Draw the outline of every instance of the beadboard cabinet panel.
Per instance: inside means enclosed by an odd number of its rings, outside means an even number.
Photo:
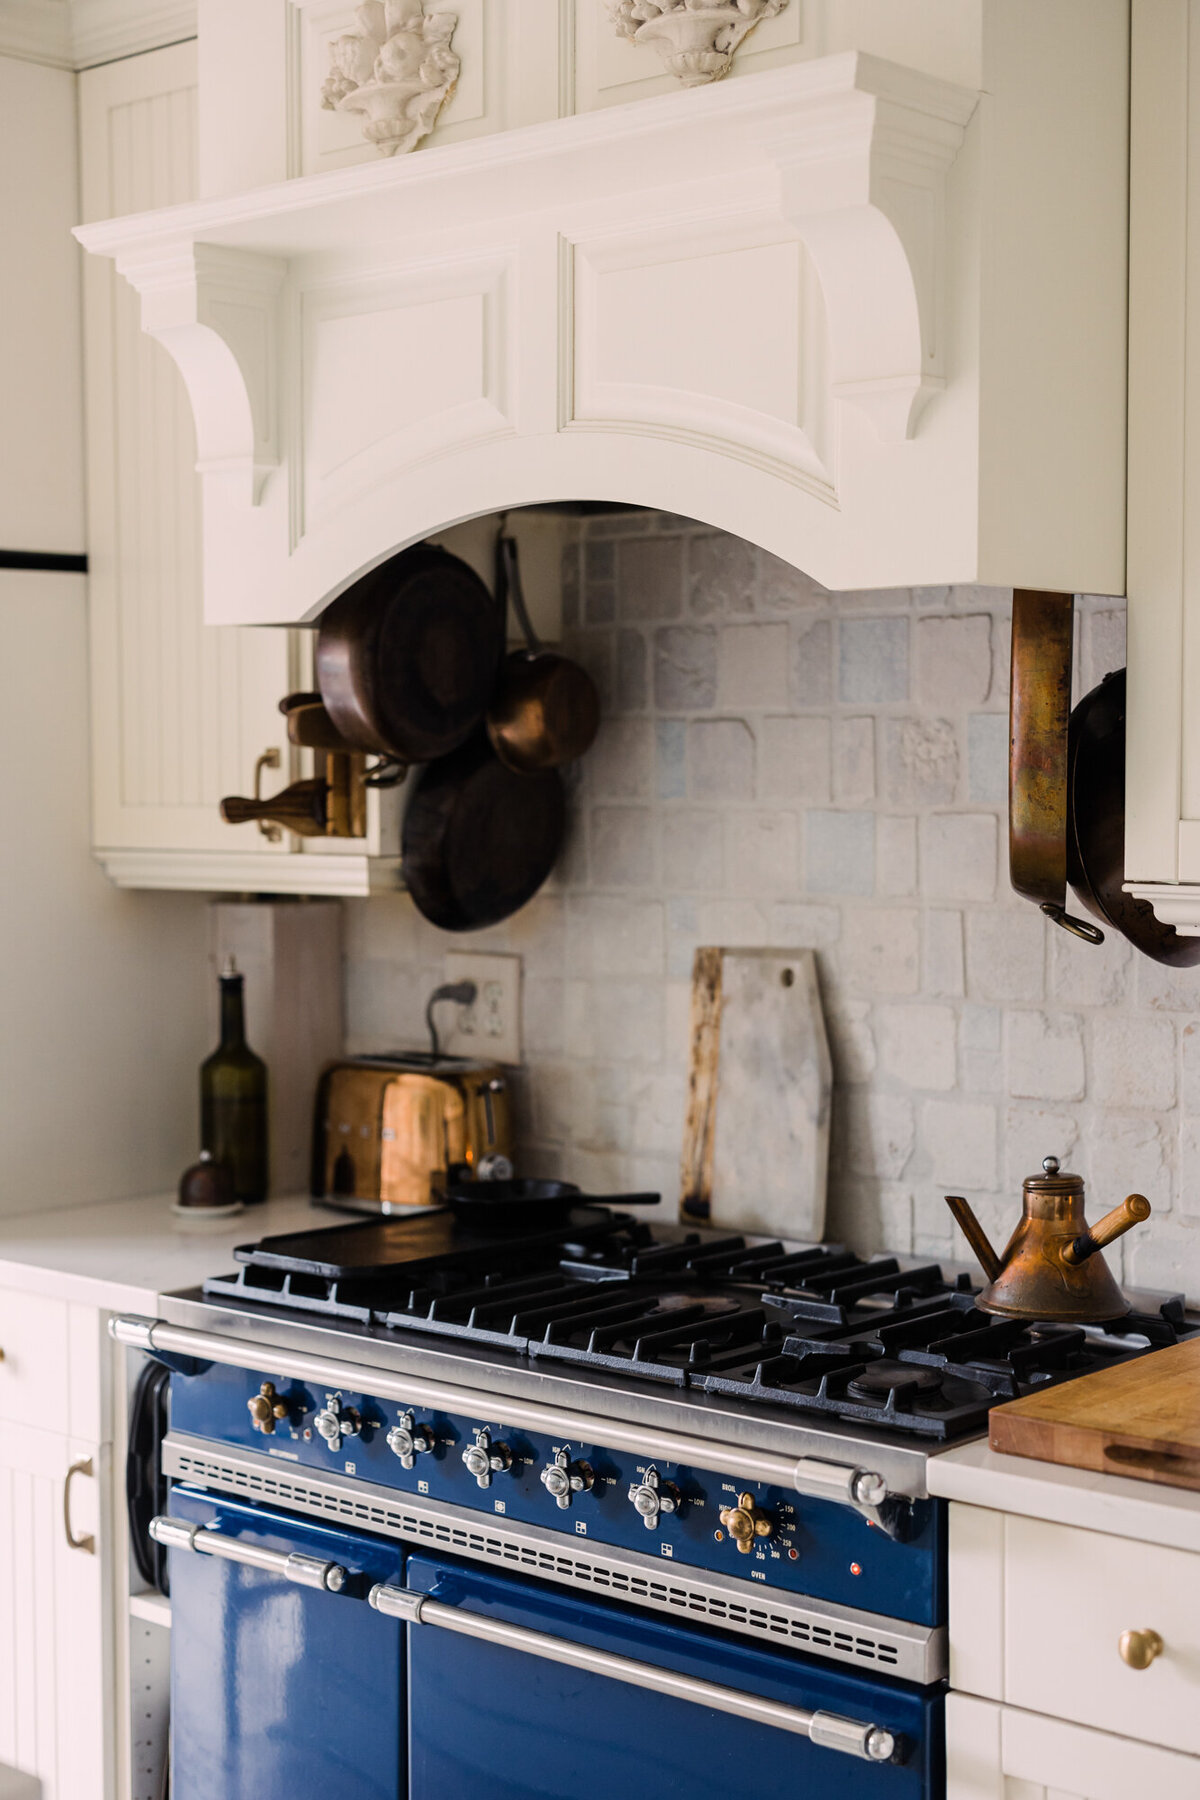
[[[343,895],[396,884],[394,806],[370,795],[366,839],[313,841],[285,832],[274,842],[254,823],[232,828],[219,817],[222,796],[253,793],[259,759],[272,756],[262,784],[267,794],[312,771],[310,754],[292,751],[278,703],[284,693],[311,686],[311,632],[205,625],[202,600],[203,551],[195,428],[183,382],[168,353],[141,329],[139,298],[112,266],[91,259],[84,286],[90,554],[94,846],[110,878],[122,887]],[[186,43],[86,71],[79,79],[84,219],[116,217],[186,201],[197,194],[197,45]]]
[[[191,411],[177,370],[160,345],[142,333],[137,298],[111,266],[91,261],[84,273],[92,643],[95,841],[102,862],[108,850],[251,852],[265,867],[288,855],[288,844],[235,832],[218,817],[222,794],[250,791],[256,757],[273,748],[287,770],[288,745],[276,702],[289,686],[291,645],[288,632],[206,627],[202,617],[199,485]],[[119,215],[187,200],[196,194],[195,45],[184,44],[89,70],[80,77],[82,205],[85,219]]]

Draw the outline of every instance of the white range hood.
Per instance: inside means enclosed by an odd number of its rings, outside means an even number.
[[[143,323],[180,365],[194,410],[204,491],[204,603],[211,622],[288,623],[309,620],[345,585],[397,548],[463,519],[507,507],[571,499],[631,502],[691,516],[750,539],[836,589],[971,582],[1117,593],[1124,590],[1127,45],[1122,4],[981,4],[979,85],[968,87],[856,50],[811,57],[736,79],[354,165],[78,231],[88,251],[111,257],[141,295]],[[1087,87],[1075,80],[1079,30],[1089,37]]]

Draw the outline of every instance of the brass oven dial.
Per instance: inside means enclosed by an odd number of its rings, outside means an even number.
[[[259,1393],[247,1401],[253,1429],[267,1435],[275,1434],[276,1422],[286,1420],[289,1415],[287,1405],[279,1399],[273,1383],[268,1381],[261,1384]]]
[[[735,1541],[739,1552],[749,1554],[757,1538],[769,1538],[775,1530],[775,1522],[771,1515],[756,1505],[751,1493],[743,1493],[738,1496],[737,1507],[721,1508],[719,1515],[720,1523]]]

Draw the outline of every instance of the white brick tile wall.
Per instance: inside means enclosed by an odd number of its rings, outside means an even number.
[[[569,773],[570,836],[553,881],[515,920],[465,941],[522,955],[526,1068],[516,1086],[524,1167],[602,1187],[662,1187],[673,1206],[684,1104],[692,954],[700,942],[815,949],[835,1076],[829,1231],[860,1246],[966,1254],[942,1195],[964,1190],[990,1233],[1003,1242],[1017,1217],[1020,1180],[1053,1153],[1087,1178],[1093,1219],[1132,1190],[1148,1194],[1155,1214],[1109,1255],[1128,1281],[1200,1291],[1200,972],[1160,969],[1113,935],[1097,950],[1056,930],[1009,890],[1005,860],[1009,593],[967,587],[831,596],[804,574],[712,529],[643,511],[590,517],[564,555],[564,644],[594,675],[603,697],[604,730],[583,766]],[[354,1050],[423,1042],[423,1007],[452,941],[425,924],[402,895],[347,903],[347,1017]],[[1077,603],[1077,693],[1124,663],[1124,606],[1086,595]]]

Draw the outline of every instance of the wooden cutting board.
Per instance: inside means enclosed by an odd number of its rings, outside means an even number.
[[[1199,1339],[1165,1348],[995,1408],[990,1412],[989,1435],[992,1450],[1200,1491],[1200,1343]]]
[[[694,955],[689,1083],[681,1168],[680,1217],[687,1222],[706,1222],[723,1228],[818,1242],[824,1231],[831,1089],[831,1066],[813,952],[701,947]]]

